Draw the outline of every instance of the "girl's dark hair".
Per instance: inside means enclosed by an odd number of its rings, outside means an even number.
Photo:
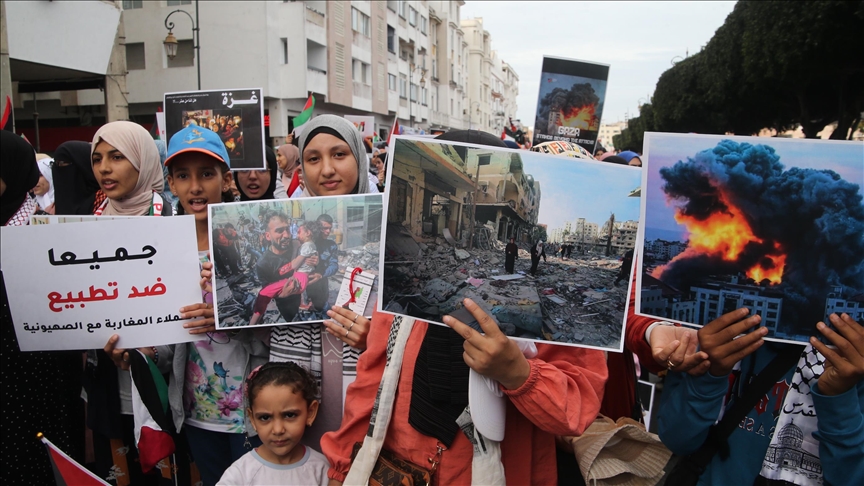
[[[305,222],[303,226],[311,233],[312,241],[320,239],[322,231],[322,227],[321,223],[317,220],[311,220]]]
[[[307,370],[293,362],[271,362],[262,366],[251,378],[247,378],[246,384],[248,405],[251,408],[257,395],[262,388],[269,385],[278,386],[291,386],[294,392],[302,395],[308,404],[313,401],[319,392],[317,383]]]

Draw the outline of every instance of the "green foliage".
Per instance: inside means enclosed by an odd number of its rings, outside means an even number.
[[[827,124],[838,120],[839,127],[832,138],[845,137],[848,128],[857,122],[864,107],[864,58],[853,53],[864,31],[864,1],[741,1],[737,3],[733,11],[701,52],[679,63],[661,75],[653,96],[656,130],[682,132],[751,134],[766,127],[782,130],[801,124],[807,136],[812,137]]]
[[[548,241],[548,238],[546,229],[540,226],[535,226],[533,230],[532,241]]]
[[[631,150],[641,154],[643,153],[644,132],[649,131],[656,131],[654,110],[652,104],[646,103],[640,107],[640,116],[632,118],[628,122],[628,127],[619,134],[613,137],[613,144],[618,151]]]

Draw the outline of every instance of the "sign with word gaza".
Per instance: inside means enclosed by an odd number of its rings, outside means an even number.
[[[36,226],[3,227],[0,237],[3,250],[0,256],[13,323],[21,351],[102,349],[113,334],[120,335],[118,348],[132,348],[186,342],[198,339],[184,330],[179,308],[201,302],[197,246],[193,217],[182,216],[124,219],[68,224],[47,220]]]

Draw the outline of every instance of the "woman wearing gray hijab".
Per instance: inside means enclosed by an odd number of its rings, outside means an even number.
[[[350,121],[335,115],[322,115],[314,118],[305,125],[299,143],[302,176],[304,181],[303,197],[308,197],[353,194],[376,193],[378,188],[370,187],[368,178],[369,162],[361,134]]]

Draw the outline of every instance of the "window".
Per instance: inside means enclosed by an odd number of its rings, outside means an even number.
[[[407,17],[406,16],[406,4],[404,0],[398,0],[398,15],[403,18]]]
[[[370,20],[369,16],[366,15],[355,8],[352,8],[352,29],[368,37],[371,35]]]
[[[370,65],[354,58],[352,65],[352,79],[356,82],[366,84],[370,84]]]
[[[416,26],[417,24],[417,12],[413,7],[409,7],[409,15],[408,20],[410,25],[412,26]]]
[[[428,104],[428,90],[425,88],[421,88],[421,102],[423,106],[427,106]]]
[[[281,38],[282,54],[282,64],[288,64],[288,39],[286,38]]]
[[[397,80],[396,76],[392,74],[388,74],[388,89],[391,91],[396,91],[397,89]]]
[[[139,9],[143,8],[143,0],[123,0],[122,5],[122,9],[124,10]]]
[[[172,59],[168,58],[167,65],[168,68],[183,67],[194,66],[194,49],[192,40],[178,40],[177,55]]]
[[[395,30],[392,26],[388,25],[387,28],[387,41],[388,51],[395,54],[396,52],[396,37]]]
[[[396,0],[388,0],[387,3],[387,8],[394,12],[394,14],[397,10],[397,4],[400,3]]]
[[[141,70],[146,68],[145,59],[144,43],[127,43],[125,46],[126,50],[127,70]]]
[[[407,98],[407,79],[403,76],[400,75],[399,84],[399,94],[400,98],[405,99]]]
[[[167,6],[176,6],[185,5],[189,5],[193,2],[190,0],[168,0],[167,2]]]
[[[420,20],[420,29],[421,33],[426,34],[427,34],[427,27],[428,21],[426,17],[421,15]]]
[[[437,59],[432,58],[432,65],[431,74],[432,78],[437,80],[438,78],[437,63]]]
[[[413,103],[417,101],[417,85],[413,83],[411,83],[410,88],[410,99]]]

